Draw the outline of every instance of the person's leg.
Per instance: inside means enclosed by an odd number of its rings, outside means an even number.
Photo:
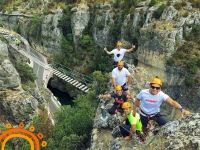
[[[155,119],[159,126],[163,126],[164,125],[168,122],[167,118],[163,115],[162,115],[159,113],[155,115]]]
[[[117,63],[119,62],[113,62],[113,68],[116,68],[117,67]]]
[[[132,126],[129,125],[121,124],[119,125],[121,133],[123,137],[129,136],[130,132],[130,127]]]
[[[128,69],[128,65],[125,61],[124,63],[124,67],[127,69]]]
[[[127,83],[125,83],[125,84],[121,86],[123,91],[128,95],[130,95],[130,91],[129,91]]]
[[[127,90],[124,92],[128,95],[130,95],[130,91],[128,90]]]
[[[114,105],[110,108],[108,112],[110,113],[108,114],[115,114],[115,112],[117,108],[117,104],[115,102]]]
[[[144,116],[140,114],[140,117],[142,125],[142,131],[145,133],[147,129],[147,125],[149,121],[148,118],[149,117]]]

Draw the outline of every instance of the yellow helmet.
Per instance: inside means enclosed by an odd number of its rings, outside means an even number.
[[[118,65],[117,63],[118,67],[120,65],[124,66],[124,62],[122,61],[118,61]]]
[[[162,81],[159,77],[155,76],[157,77],[151,79],[150,82],[150,84],[160,84],[158,85],[162,86]]]
[[[119,42],[117,42],[117,47],[122,46],[122,42],[117,41]]]
[[[115,90],[122,90],[122,87],[120,86],[116,86]]]
[[[123,110],[125,108],[130,108],[131,106],[130,102],[124,102],[122,105]]]

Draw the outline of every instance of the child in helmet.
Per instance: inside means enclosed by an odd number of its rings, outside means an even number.
[[[126,49],[122,48],[122,42],[119,42],[118,40],[117,44],[117,48],[116,48],[109,52],[105,46],[104,51],[108,54],[114,54],[114,63],[113,64],[114,68],[118,66],[117,65],[118,61],[121,61],[123,59],[124,55],[126,52],[130,52],[133,51],[134,47],[135,49],[135,45],[131,45],[133,46],[129,49]],[[128,69],[128,66],[126,62],[124,65],[124,67]]]
[[[137,112],[134,117],[132,113],[133,111],[131,107],[131,104],[129,102],[125,102],[122,104],[122,108],[123,110],[125,115],[121,122],[121,124],[119,125],[121,133],[124,138],[124,140],[128,140],[132,138],[133,134],[137,133],[136,134],[140,137],[140,141],[142,137],[141,138],[142,132],[142,124],[140,120],[140,116]],[[126,121],[126,122],[124,125],[123,122]]]
[[[100,95],[99,98],[108,98],[112,97],[116,100],[115,101],[113,105],[109,111],[107,111],[111,114],[114,114],[120,109],[122,104],[128,100],[126,99],[133,99],[130,95],[126,95],[128,94],[122,92],[122,87],[120,86],[116,86],[115,91],[116,89],[116,93],[106,94],[104,95]]]

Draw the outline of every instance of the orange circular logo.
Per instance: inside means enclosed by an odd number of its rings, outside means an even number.
[[[11,138],[15,138],[17,137],[25,139],[29,142],[31,149],[32,150],[40,150],[40,145],[39,140],[43,139],[44,135],[41,133],[39,133],[36,135],[33,133],[35,129],[34,126],[31,125],[29,128],[29,130],[24,129],[24,123],[20,122],[22,123],[20,123],[18,128],[13,128],[11,124],[9,123],[6,124],[6,126],[7,130],[3,132],[3,131],[4,130],[0,129],[1,132],[0,133],[1,150],[4,150],[6,144],[8,140],[13,139]],[[42,141],[41,146],[43,147],[47,146],[47,142],[46,141]]]

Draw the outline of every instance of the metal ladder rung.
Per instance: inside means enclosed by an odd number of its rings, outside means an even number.
[[[87,88],[87,86],[86,86],[81,90],[86,90]]]
[[[74,86],[79,83],[78,81],[74,83],[71,85],[75,85]]]
[[[88,89],[84,91],[86,92],[86,93],[90,90]]]
[[[70,77],[66,76],[66,77],[62,79],[64,80],[68,78]]]
[[[81,83],[80,83],[75,86],[77,87],[79,86],[83,84]]]
[[[82,86],[78,87],[80,89],[86,85],[80,85]]]
[[[72,84],[77,81],[75,80],[71,81],[73,82],[69,82]]]
[[[64,80],[68,82],[68,81],[72,79],[70,78],[66,79],[68,80]]]
[[[71,79],[66,82],[70,82],[74,79]]]
[[[62,78],[62,79],[67,76],[64,75],[62,73],[60,78]]]

